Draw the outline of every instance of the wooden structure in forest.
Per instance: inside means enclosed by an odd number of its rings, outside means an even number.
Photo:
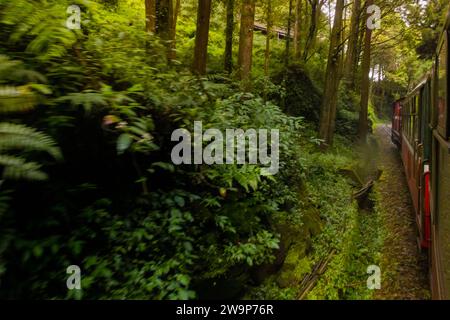
[[[273,27],[271,32],[277,35],[277,39],[285,39],[287,36],[287,30],[281,28]],[[267,33],[267,27],[265,24],[257,22],[255,22],[254,25],[254,30],[257,31],[258,31],[266,35]],[[291,32],[290,37],[292,40],[293,38],[293,32]]]

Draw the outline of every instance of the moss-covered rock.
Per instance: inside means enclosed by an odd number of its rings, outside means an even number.
[[[288,221],[282,222],[278,222],[275,227],[276,231],[281,235],[279,249],[274,253],[275,257],[274,261],[270,264],[266,264],[258,267],[253,270],[252,277],[253,281],[258,285],[262,284],[269,276],[275,274],[275,278],[282,278],[281,283],[285,283],[285,278],[289,282],[293,278],[300,276],[306,272],[303,272],[307,256],[310,252],[312,247],[312,238],[321,232],[321,222],[319,213],[317,209],[312,207],[302,215],[302,223],[295,223]],[[286,287],[281,285],[281,287]]]
[[[306,249],[304,244],[298,243],[291,248],[281,269],[276,280],[277,284],[282,288],[290,287],[300,283],[304,276],[311,271],[311,262],[306,255]]]

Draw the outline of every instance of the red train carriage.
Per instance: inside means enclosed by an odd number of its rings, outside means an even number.
[[[430,108],[431,100],[431,78],[427,76],[402,102],[401,117],[401,141],[400,145],[405,172],[415,211],[419,234],[418,236],[419,244],[422,248],[428,248],[430,245],[430,215],[429,209],[430,205],[429,186],[430,181],[429,172],[429,151],[426,130],[424,118]]]
[[[432,134],[431,141],[431,204],[431,227],[431,249],[430,253],[433,296],[439,298],[450,298],[450,153],[449,134],[450,128],[448,124],[449,115],[448,110],[448,56],[449,46],[448,35],[449,19],[447,19],[446,27],[441,37],[436,57],[436,64],[433,81],[433,102],[429,127]]]
[[[449,90],[449,41],[448,36],[450,21],[449,15],[437,49],[434,66],[427,76],[421,81],[419,85],[404,98],[394,103],[392,119],[392,140],[401,150],[402,158],[415,212],[418,229],[418,243],[421,248],[429,250],[430,277],[433,299],[450,299],[450,153]]]

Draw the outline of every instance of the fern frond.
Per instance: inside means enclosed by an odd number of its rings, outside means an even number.
[[[101,93],[90,91],[86,91],[81,93],[72,93],[66,96],[56,99],[56,101],[61,102],[70,102],[72,106],[77,106],[82,105],[86,112],[90,112],[94,106],[107,106],[108,102],[104,95]]]
[[[229,83],[232,81],[231,78],[228,77],[221,74],[210,74],[206,76],[207,81],[214,82],[225,83]]]
[[[14,60],[10,60],[7,56],[3,55],[0,55],[0,79],[7,79],[12,71],[13,72],[15,71],[13,70],[21,69],[23,64],[21,61]]]
[[[52,138],[36,130],[23,125],[4,122],[0,124],[0,164],[3,168],[3,179],[16,179],[43,180],[47,178],[46,174],[40,170],[40,164],[33,162],[28,162],[24,159],[16,156],[4,154],[5,152],[14,151],[40,151],[48,153],[56,159],[62,159],[61,152]],[[0,114],[5,113],[26,111],[34,107],[38,102],[38,96],[36,92],[43,94],[50,94],[52,90],[44,84],[34,83],[30,83],[21,86],[7,85],[12,80],[22,80],[25,78],[34,78],[44,80],[38,73],[24,69],[22,62],[11,60],[5,56],[0,55]]]
[[[4,123],[0,123],[0,152],[19,149],[28,150],[44,151],[48,153],[58,160],[62,158],[60,151],[53,139],[46,135],[36,130],[20,124]]]
[[[0,155],[0,166],[4,166],[3,175],[3,179],[20,180],[45,180],[49,177],[45,173],[40,170],[41,166],[37,163],[33,162],[27,162],[22,158],[6,155]]]
[[[40,60],[47,61],[53,58],[62,57],[72,46],[77,40],[77,31],[68,29],[65,24],[67,17],[65,13],[68,6],[74,3],[69,3],[69,1],[60,1],[56,2],[50,1],[28,1],[16,0],[13,2],[7,3],[1,20],[2,23],[14,26],[14,32],[10,35],[9,42],[16,43],[30,36],[32,40],[28,44],[27,51],[37,54]]]
[[[22,112],[27,111],[33,108],[37,103],[37,97],[35,93],[29,90],[28,86],[17,87],[5,86],[0,88],[0,113]]]
[[[21,83],[31,82],[34,83],[47,83],[47,79],[41,74],[33,70],[26,69],[21,61],[11,60],[5,55],[0,55],[0,84],[6,82],[15,81]]]

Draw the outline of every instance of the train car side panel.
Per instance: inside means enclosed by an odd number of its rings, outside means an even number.
[[[416,148],[417,144],[416,140],[417,124],[417,101],[418,101],[414,95],[408,99],[403,108],[402,117],[403,124],[402,141],[402,159],[404,164],[406,176],[414,207],[416,215],[419,213],[418,207],[419,203],[418,181],[417,176],[418,170],[418,164],[416,164]]]
[[[435,80],[436,84],[435,112],[437,128],[433,132],[433,148],[432,152],[433,164],[433,194],[432,219],[432,248],[431,252],[432,278],[432,289],[434,298],[445,299],[450,297],[450,145],[448,139],[447,125],[448,121],[448,87],[449,83],[447,79],[448,75],[448,37],[446,31],[438,47],[437,63]]]

